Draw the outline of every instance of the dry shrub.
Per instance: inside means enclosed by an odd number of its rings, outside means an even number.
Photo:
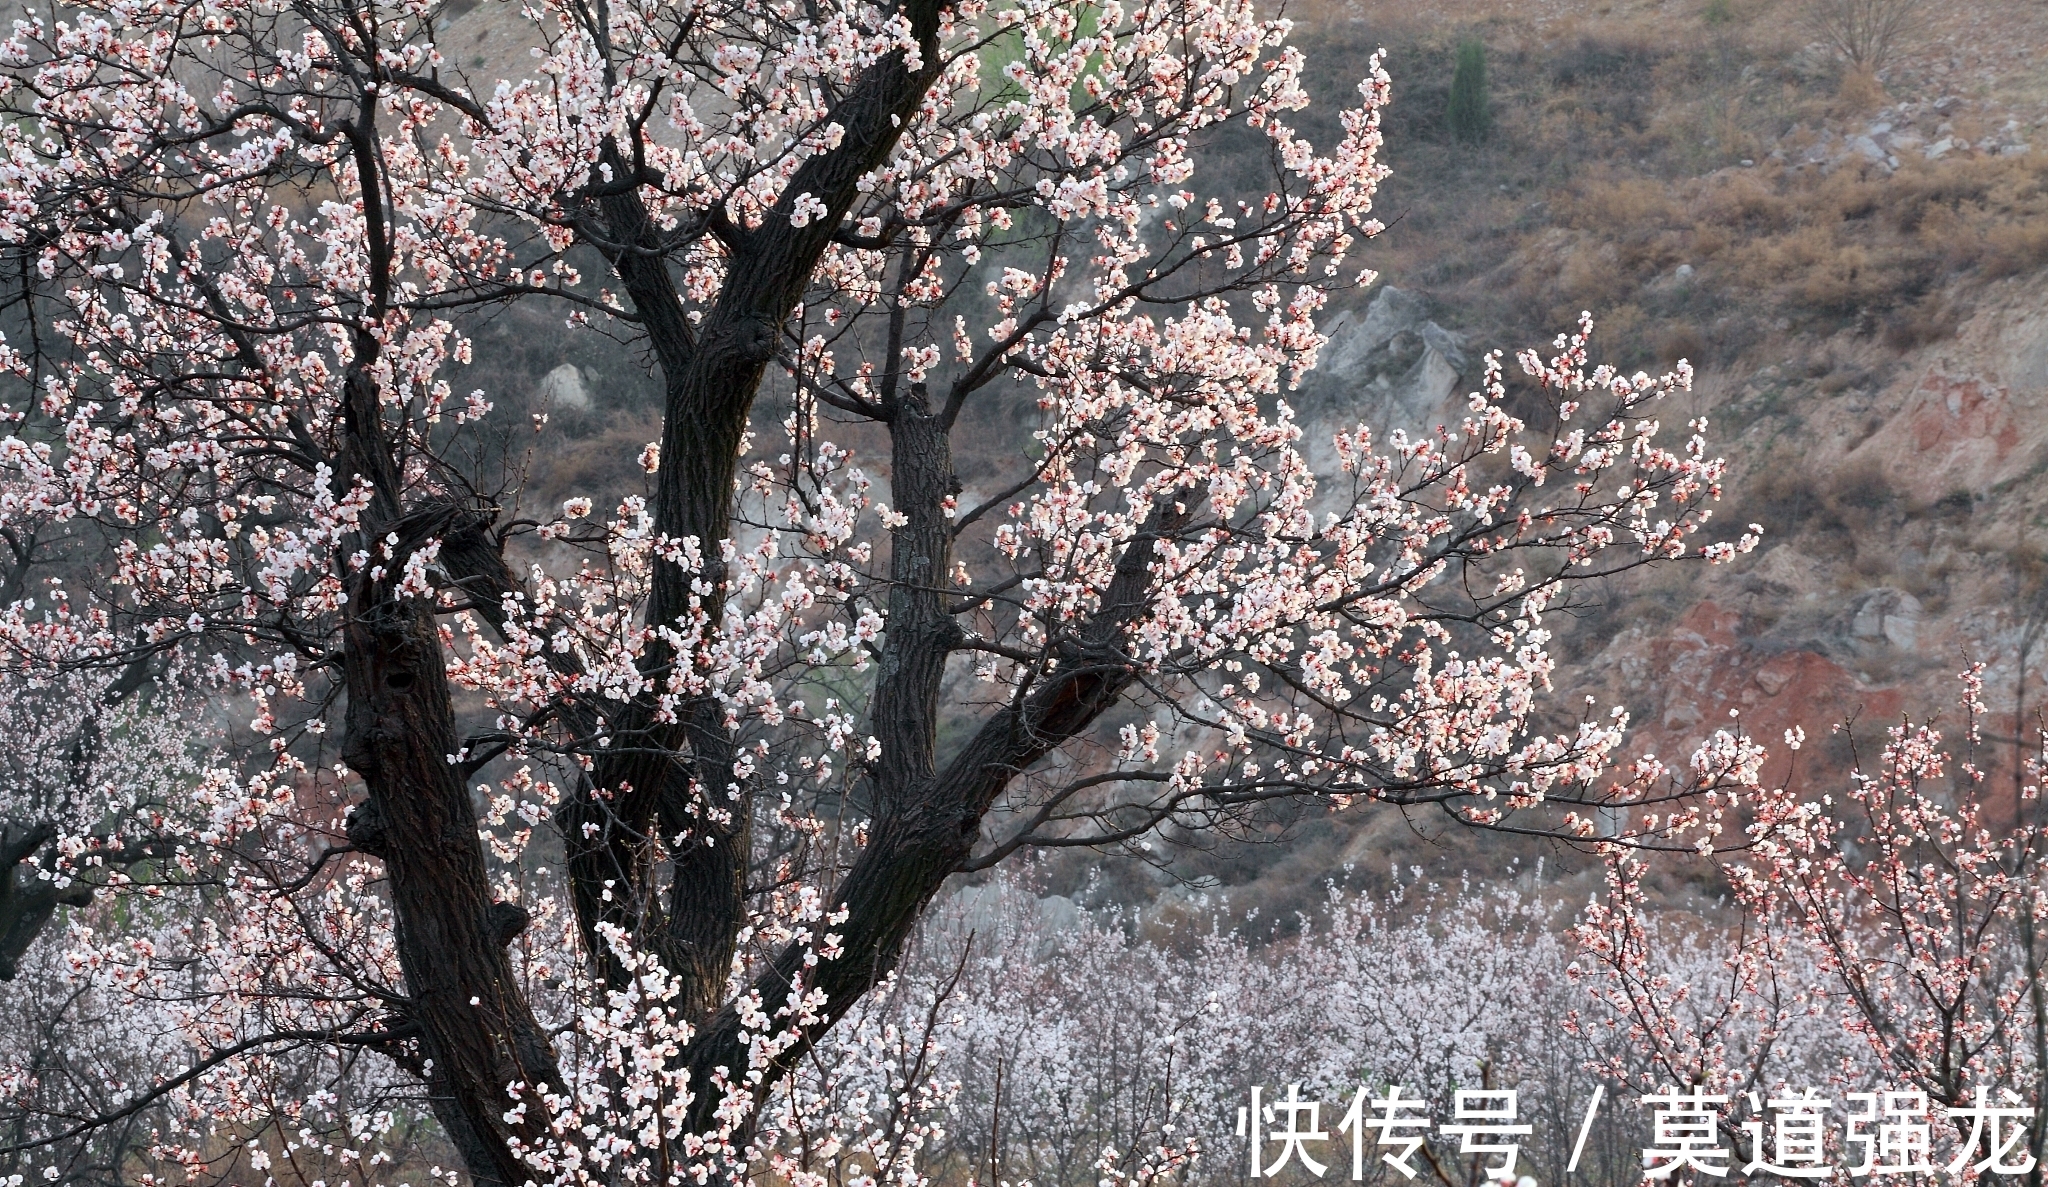
[[[1965,250],[1960,242],[1964,237],[1975,238],[1975,229],[1957,208],[1927,203],[1912,211],[1910,220],[1902,215],[1898,221],[1902,231],[1911,235],[1912,240],[1933,256],[1942,260],[1946,268],[1952,271],[1969,266],[1974,257],[1974,248]],[[1911,223],[1910,231],[1906,231],[1905,223]]]
[[[1929,290],[1970,269],[1987,279],[2048,268],[2048,153],[2015,157],[1959,157],[1932,163],[1912,157],[1892,176],[1874,168],[1843,167],[1824,177],[1816,171],[1753,170],[1725,173],[1702,181],[1691,204],[1698,221],[1689,238],[1694,260],[1715,260],[1721,276],[1736,277],[1781,310],[1856,319],[1900,350],[1951,336],[1955,320],[1942,306],[1914,304]]]
[[[1892,222],[1932,259],[1951,272],[1978,266],[1988,278],[2024,273],[2048,264],[2048,154],[2030,154],[2019,157],[1969,159],[1901,171]]]
[[[1806,225],[1783,235],[1760,238],[1746,244],[1735,252],[1736,266],[1741,273],[1773,285],[1793,283],[1831,259],[1838,249],[1833,228],[1819,225]]]
[[[1642,97],[1654,79],[1658,65],[1673,52],[1668,39],[1657,37],[1654,32],[1622,29],[1611,22],[1599,22],[1598,32],[1583,34],[1551,60],[1550,81],[1555,86],[1566,88],[1592,86],[1631,93],[1635,97]]]
[[[1633,364],[1644,341],[1649,320],[1643,309],[1635,303],[1626,302],[1604,309],[1594,307],[1600,336],[1619,357]]]
[[[1696,262],[1716,259],[1730,251],[1734,244],[1734,239],[1724,227],[1711,225],[1704,225],[1693,228],[1689,238],[1690,253]]]
[[[1841,467],[1831,476],[1826,485],[1826,497],[1831,506],[1847,519],[1854,520],[1889,508],[1899,500],[1899,493],[1890,476],[1890,466],[1884,461],[1873,456]]]
[[[1836,93],[1837,108],[1843,115],[1859,115],[1875,110],[1884,104],[1885,92],[1874,71],[1866,67],[1851,66],[1843,71]]]
[[[1890,538],[1883,530],[1903,503],[1886,467],[1868,459],[1848,463],[1831,472],[1816,469],[1810,458],[1780,447],[1765,458],[1735,486],[1741,493],[1740,520],[1761,522],[1781,539],[1802,531],[1811,533],[1803,548],[1818,558],[1846,560],[1856,555],[1855,537],[1867,534],[1881,540]]]
[[[2000,223],[1986,229],[1983,239],[1982,267],[1986,276],[1996,278],[2028,273],[2048,264],[2048,223],[2038,220]]]
[[[1564,298],[1567,314],[1576,309],[1603,309],[1630,295],[1636,286],[1619,266],[1616,245],[1582,237],[1570,247],[1557,274],[1555,294]]]
[[[1780,449],[1734,486],[1741,496],[1740,513],[1734,521],[1763,523],[1770,532],[1781,537],[1789,537],[1820,517],[1832,518],[1819,484],[1809,465]]]
[[[1597,310],[1634,298],[1643,285],[1688,259],[1686,221],[1678,195],[1662,181],[1636,176],[1606,174],[1581,181],[1555,203],[1555,221],[1576,231],[1559,262],[1557,292],[1573,307]]]
[[[1955,211],[1936,209],[1926,215],[1916,233],[1915,240],[1938,267],[1946,273],[1959,273],[1974,267],[1983,260],[1986,249],[1986,228],[1977,220]]]
[[[1820,180],[1811,197],[1811,216],[1825,220],[1848,221],[1866,218],[1880,210],[1889,196],[1888,179],[1876,170],[1867,168],[1842,168]]]
[[[660,423],[653,416],[643,413],[616,416],[607,430],[592,436],[562,441],[554,448],[526,494],[539,496],[537,506],[555,507],[570,494],[599,495],[599,505],[604,507],[623,495],[643,491],[647,478],[637,459],[647,443],[660,437]]]
[[[1698,366],[1706,361],[1707,345],[1695,328],[1685,323],[1679,323],[1667,328],[1659,342],[1656,351],[1657,362],[1669,366],[1683,360]]]
[[[1960,317],[1947,303],[1936,298],[1928,298],[1896,311],[1885,320],[1882,336],[1886,344],[1896,350],[1905,351],[1946,339],[1954,335],[1960,323]]]
[[[1546,332],[1586,307],[1609,317],[1629,304],[1644,310],[1640,358],[1708,355],[1726,361],[1755,345],[1784,317],[1818,334],[1853,326],[1905,351],[1952,336],[1954,317],[1922,297],[1953,285],[2048,267],[2048,153],[1991,158],[1963,148],[1932,162],[1902,148],[1895,173],[1851,155],[1825,170],[1778,165],[1745,138],[1762,136],[1796,159],[1818,144],[1838,79],[1842,97],[1862,105],[1881,93],[1869,75],[1810,72],[1792,40],[1778,44],[1810,0],[1731,0],[1738,21],[1758,20],[1756,29],[1729,30],[1676,50],[1667,6],[1634,7],[1614,17],[1563,16],[1536,36],[1493,0],[1450,0],[1503,44],[1501,134],[1488,168],[1453,170],[1410,148],[1410,156],[1431,168],[1429,222],[1410,221],[1438,255],[1446,241],[1460,242],[1461,267],[1433,272],[1402,260],[1420,284],[1478,281],[1473,293],[1491,317]],[[1435,53],[1447,52],[1450,22],[1386,0],[1308,0],[1357,38],[1364,27],[1408,29]],[[1980,140],[1990,128],[1960,109],[1945,116],[1958,139]],[[1759,158],[1757,166],[1699,172],[1731,155]],[[1698,270],[1689,285],[1664,283],[1681,262]],[[1687,322],[1704,351],[1665,327]]]
[[[1713,141],[1726,159],[1756,158],[1764,156],[1768,145],[1767,141],[1749,128],[1742,114],[1742,103],[1738,95],[1725,102],[1715,105],[1710,125]]]
[[[1890,307],[1924,290],[1928,279],[1918,274],[1913,261],[1894,251],[1857,242],[1828,225],[1809,224],[1787,234],[1759,239],[1735,254],[1738,272],[1769,284],[1781,303],[1801,310],[1835,316],[1853,315]]]
[[[2048,152],[2016,158],[1967,158],[1925,163],[1915,156],[1894,175],[1850,162],[1827,175],[1815,170],[1726,170],[1696,181],[1667,184],[1639,176],[1611,176],[1582,181],[1561,206],[1561,219],[1578,230],[1561,272],[1571,302],[1597,309],[1631,300],[1645,283],[1680,262],[1713,266],[1701,299],[1714,302],[1714,281],[1735,285],[1783,312],[1853,318],[1901,351],[1954,335],[1954,318],[1943,306],[1918,303],[1926,292],[1967,271],[1987,279],[2048,268]],[[1688,314],[1702,309],[1688,300]]]
[[[1639,283],[1665,273],[1686,260],[1685,242],[1688,237],[1683,232],[1665,231],[1660,233],[1629,238],[1617,244],[1617,263],[1624,273]]]
[[[1929,162],[1909,158],[1890,183],[1896,204],[1902,208],[1921,208],[1931,205],[1957,206],[1963,203],[1984,201],[2001,184],[2011,161],[2005,158],[1976,158],[1962,157],[1951,161]]]
[[[1982,140],[1990,130],[1979,116],[1970,112],[1960,112],[1950,118],[1951,134],[1960,141],[1973,142]]]
[[[1912,231],[1936,208],[1980,215],[2042,214],[2042,197],[2048,185],[2048,154],[2030,154],[2018,157],[1966,157],[1938,162],[1908,161],[1885,189],[1893,223],[1902,230]]]
[[[1669,185],[1657,179],[1609,175],[1590,177],[1574,187],[1557,206],[1558,221],[1572,227],[1615,235],[1639,234],[1644,231],[1683,224],[1683,213]]]
[[[1843,314],[1858,312],[1883,295],[1889,285],[1872,252],[1860,246],[1838,246],[1834,252],[1817,261],[1798,278],[1793,287],[1796,299],[1807,308],[1826,313]]]
[[[1868,75],[1874,85],[1876,73],[1923,33],[1932,7],[1927,0],[1805,0],[1805,18],[1810,30],[1832,46],[1848,64],[1850,74]]]
[[[1795,212],[1794,205],[1778,192],[1764,173],[1753,168],[1715,175],[1704,188],[1695,207],[1698,218],[1704,223],[1750,230],[1779,230],[1789,225]]]

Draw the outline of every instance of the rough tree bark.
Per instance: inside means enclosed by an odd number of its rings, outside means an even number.
[[[560,1082],[544,1037],[511,976],[504,928],[495,925],[473,807],[450,756],[460,748],[430,609],[392,596],[387,582],[353,574],[344,648],[350,700],[344,759],[364,778],[369,797],[351,819],[351,841],[387,863],[413,1022],[423,1034],[437,1114],[480,1184],[523,1181],[514,1145],[541,1136],[538,1116],[507,1123],[509,1082]],[[732,237],[733,261],[725,288],[693,335],[641,200],[630,189],[606,194],[592,203],[593,239],[617,268],[665,377],[666,405],[654,515],[659,532],[705,543],[706,571],[657,566],[648,611],[651,621],[673,621],[690,610],[691,586],[700,577],[722,590],[715,543],[730,535],[733,480],[754,399],[786,319],[867,172],[887,159],[905,122],[937,75],[939,3],[916,0],[906,10],[925,53],[917,71],[898,53],[870,68],[834,112],[846,133],[839,148],[805,162],[787,192],[820,194],[832,213],[798,229],[785,217]],[[673,724],[657,724],[644,703],[608,723],[614,754],[598,765],[595,782],[572,788],[562,819],[579,922],[596,971],[614,985],[622,974],[598,936],[599,924],[619,925],[651,941],[686,985],[680,1012],[695,1021],[722,1007],[733,947],[744,918],[748,803],[735,801],[730,825],[710,825],[687,810],[694,795],[717,796],[729,781],[732,757],[709,705],[692,706]],[[895,872],[872,860],[856,882],[885,901],[856,903],[855,941],[875,950],[848,965],[865,980],[894,953],[916,912],[972,841],[972,823],[951,812],[937,816],[906,790],[894,794],[906,809],[886,814],[886,849],[917,868]],[[360,334],[349,402],[347,478],[363,474],[379,493],[362,537],[375,542],[407,518],[367,377],[378,344]],[[452,579],[497,627],[496,597],[517,586],[494,543],[473,531],[443,558]],[[898,733],[923,736],[920,774],[890,781],[928,786],[936,684],[945,653],[926,644],[912,659],[913,702]],[[702,1085],[715,1065],[745,1066],[735,1051],[736,1019],[725,1009],[690,1057]],[[688,828],[693,843],[673,854],[665,910],[655,911],[646,852],[657,824],[670,838]],[[422,527],[448,524],[445,506],[410,517],[405,545]],[[688,659],[656,649],[645,659],[650,675]],[[697,1122],[708,1126],[716,1094],[702,1091]],[[722,610],[722,591],[701,608],[713,622]],[[922,839],[936,820],[943,851]],[[370,194],[371,238],[381,237]]]
[[[347,820],[350,842],[385,863],[407,998],[403,1013],[421,1036],[432,1108],[476,1181],[494,1187],[527,1181],[512,1143],[538,1144],[546,1135],[545,1117],[519,1111],[507,1088],[516,1083],[561,1083],[550,1044],[515,979],[504,947],[519,929],[518,912],[494,905],[475,810],[453,757],[460,750],[438,626],[431,601],[401,594],[396,576],[403,556],[426,541],[421,529],[443,518],[437,507],[410,518],[402,504],[399,462],[385,428],[375,371],[382,347],[372,328],[388,308],[391,249],[379,182],[374,103],[366,103],[347,133],[362,176],[372,292],[344,379],[341,455],[334,479],[340,492],[366,483],[373,496],[341,558],[360,550],[387,561],[345,571],[348,599],[342,631],[342,664],[348,697],[341,757],[363,779],[367,796]]]

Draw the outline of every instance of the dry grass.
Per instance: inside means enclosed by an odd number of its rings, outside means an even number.
[[[1744,239],[1717,254],[1732,280],[1752,277],[1762,281],[1778,304],[1788,312],[1839,315],[1864,311],[1888,312],[1915,301],[1933,285],[1971,270],[1988,279],[2036,269],[2048,262],[2048,155],[1908,163],[1890,178],[1873,169],[1844,169],[1828,177],[1787,173],[1766,181],[1780,204],[1767,221],[1751,221]],[[1740,183],[1743,189],[1755,190],[1758,180]]]
[[[1823,141],[1822,130],[1857,132],[1886,103],[1917,96],[1921,118],[1895,131],[1981,141],[1995,125],[1970,104],[1936,117],[1926,103],[1957,81],[1956,68],[1978,65],[1982,30],[2024,18],[1985,0],[1952,0],[1923,43],[1883,77],[1839,69],[1795,35],[1797,0],[1457,0],[1422,12],[1386,0],[1311,0],[1288,7],[1331,94],[1365,51],[1387,46],[1396,103],[1388,118],[1388,158],[1396,171],[1380,206],[1401,221],[1373,250],[1372,262],[1391,282],[1432,290],[1496,339],[1549,334],[1590,308],[1636,361],[1661,360],[1679,346],[1700,348],[1694,362],[1727,363],[1773,332],[1858,329],[1904,350],[1952,333],[1957,312],[1929,293],[2048,266],[2048,153],[1994,158],[1958,151],[1932,163],[1902,147],[1896,174],[1854,159],[1822,170],[1781,165]],[[1499,130],[1488,148],[1453,146],[1440,127],[1454,43],[1473,34],[1488,44]]]
[[[1651,340],[1668,340],[1685,327],[1738,308],[1754,316],[1771,315],[1823,330],[1854,324],[1867,331],[1884,330],[1890,343],[1902,349],[1944,337],[1957,324],[1954,311],[1926,296],[1947,282],[1972,276],[1987,280],[2048,267],[2048,154],[1907,163],[1889,177],[1876,167],[1846,166],[1830,174],[1772,166],[1718,171],[1703,178],[1667,180],[1606,168],[1588,169],[1550,201],[1552,226],[1525,238],[1506,268],[1521,299],[1559,322],[1583,307],[1656,330]],[[1692,266],[1692,279],[1681,285],[1675,278],[1679,264]]]
[[[1857,116],[1873,111],[1882,106],[1886,98],[1886,93],[1875,72],[1868,68],[1851,68],[1843,71],[1837,89],[1837,109],[1843,116]]]

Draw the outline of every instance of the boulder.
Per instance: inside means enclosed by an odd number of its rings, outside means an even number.
[[[592,399],[584,383],[583,376],[575,364],[563,363],[544,375],[538,385],[538,393],[551,409],[567,409],[583,411],[592,408]]]
[[[1902,650],[1912,649],[1917,643],[1924,608],[1919,600],[1907,591],[1881,587],[1864,595],[1855,606],[1849,632],[1855,639],[1875,641],[1880,638]]]
[[[1330,339],[1317,370],[1317,387],[1328,393],[1343,418],[1364,420],[1380,432],[1399,427],[1415,434],[1451,417],[1447,402],[1456,392],[1468,360],[1461,337],[1430,319],[1424,298],[1392,286],[1383,286],[1374,297],[1362,319],[1348,325],[1342,315],[1330,326]]]

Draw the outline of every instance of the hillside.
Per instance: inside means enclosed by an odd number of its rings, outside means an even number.
[[[1628,705],[1639,749],[1679,762],[1735,711],[1756,736],[1774,742],[1795,726],[1811,737],[1795,773],[1784,750],[1772,771],[1827,786],[1851,765],[1851,735],[1830,728],[1852,718],[1865,755],[1903,713],[1957,722],[1955,674],[1969,658],[1985,662],[1991,736],[2031,735],[2042,702],[2039,639],[2048,611],[2042,475],[2048,456],[2048,156],[2031,145],[2048,135],[2048,6],[1968,2],[1943,6],[1876,80],[1848,73],[1804,29],[1800,0],[1502,3],[1318,3],[1294,9],[1326,94],[1370,49],[1384,47],[1395,84],[1382,212],[1392,226],[1371,251],[1383,285],[1335,305],[1323,367],[1297,399],[1319,429],[1357,418],[1381,425],[1455,420],[1485,351],[1541,344],[1591,310],[1600,358],[1656,369],[1686,357],[1699,371],[1692,406],[1670,410],[1667,426],[1701,415],[1733,465],[1722,517],[1766,525],[1766,546],[1729,570],[1668,569],[1556,617],[1562,643],[1561,704]],[[1504,875],[1545,865],[1547,879],[1576,876],[1573,854],[1461,838],[1433,822],[1362,812],[1272,830],[1290,843],[1214,852],[1186,860],[1168,900],[1219,894],[1270,919],[1310,906],[1331,878],[1380,882],[1394,866]],[[1476,37],[1488,48],[1495,129],[1483,145],[1453,142],[1443,122],[1456,45]],[[1148,894],[1129,871],[1090,871],[1104,898]],[[2011,771],[2009,741],[1986,760]]]
[[[1751,1156],[1745,1175],[2000,1174],[2048,1165],[2048,1123],[2023,1128],[2048,1063],[2048,755],[2048,80],[2048,0],[1067,0],[995,5],[300,3],[96,6],[17,24],[0,65],[8,296],[0,300],[0,731],[0,1183],[653,1183],[774,1187],[1181,1187],[1267,1178],[1371,1182],[1473,1187],[1622,1187]],[[1883,55],[1818,42],[1810,14],[1828,4],[1910,5],[1923,20]],[[1373,161],[1385,64],[1395,80],[1383,172]]]

